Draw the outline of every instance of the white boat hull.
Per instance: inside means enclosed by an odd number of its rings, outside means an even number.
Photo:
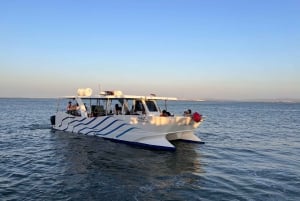
[[[70,115],[64,112],[57,112],[55,115],[55,122],[52,128],[59,131],[69,132],[87,135],[96,136],[118,141],[135,144],[161,149],[169,149],[173,150],[175,149],[174,145],[169,142],[173,140],[185,140],[195,142],[202,142],[193,132],[194,129],[198,127],[201,122],[195,122],[189,117],[166,117],[154,116],[132,115],[113,115],[94,117],[86,117]]]

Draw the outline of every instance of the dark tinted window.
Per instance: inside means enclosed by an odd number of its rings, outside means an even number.
[[[154,102],[152,101],[146,101],[146,104],[150,112],[157,112],[158,110]]]

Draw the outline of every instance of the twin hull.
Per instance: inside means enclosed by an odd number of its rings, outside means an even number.
[[[55,123],[52,127],[56,130],[95,136],[136,144],[163,149],[176,149],[169,141],[174,140],[184,140],[198,142],[202,141],[198,137],[194,135],[193,130],[198,127],[201,122],[195,122],[189,117],[165,117],[155,116],[133,115],[112,115],[96,117],[79,117],[70,115],[64,112],[57,112],[55,116]]]

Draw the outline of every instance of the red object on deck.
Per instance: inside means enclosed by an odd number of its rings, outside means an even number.
[[[202,115],[196,112],[194,114],[193,112],[192,119],[196,122],[200,122],[202,118]]]

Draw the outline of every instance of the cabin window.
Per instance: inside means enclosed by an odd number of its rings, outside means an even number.
[[[154,102],[155,101],[146,101],[146,105],[147,105],[149,111],[152,112],[157,112],[158,110]]]
[[[144,111],[143,103],[141,101],[137,100],[135,103],[135,111]]]

